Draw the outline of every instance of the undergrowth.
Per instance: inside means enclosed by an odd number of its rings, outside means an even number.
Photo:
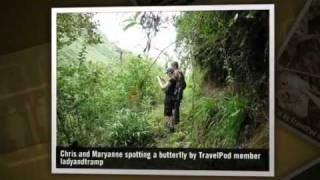
[[[246,100],[242,97],[233,96],[235,97],[204,97],[197,99],[193,107],[190,102],[183,102],[182,107],[181,120],[176,133],[171,134],[164,129],[158,127],[163,127],[163,118],[158,117],[156,123],[152,124],[156,127],[159,137],[165,137],[167,141],[159,141],[157,147],[179,147],[202,148],[237,148],[239,144],[239,136],[242,124],[244,120],[247,106]]]

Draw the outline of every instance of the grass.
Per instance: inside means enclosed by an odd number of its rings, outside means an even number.
[[[258,126],[254,132],[253,137],[248,140],[248,144],[246,146],[249,148],[254,148],[252,149],[259,148],[268,148],[269,146],[269,131],[268,124],[266,123]]]
[[[194,102],[194,107],[190,101],[182,102],[181,113],[181,119],[177,131],[174,133],[169,133],[164,125],[163,106],[159,106],[153,110],[149,117],[155,133],[155,143],[153,146],[164,148],[237,148],[239,145],[239,135],[241,132],[241,126],[244,121],[247,105],[246,101],[244,98],[236,96],[226,97],[225,94],[221,94],[216,97],[207,97],[197,98],[196,102]]]
[[[233,148],[238,145],[238,139],[240,132],[241,126],[244,120],[246,107],[246,103],[244,99],[239,97],[226,98],[226,99],[222,101],[220,106],[218,106],[220,110],[219,112],[218,119],[216,118],[215,124],[211,125],[208,133],[207,134],[205,145],[207,147],[212,147]]]
[[[88,77],[95,77],[91,80],[81,82],[86,85],[91,82],[95,81],[100,82],[99,87],[101,92],[96,91],[89,104],[86,104],[85,109],[80,110],[84,112],[88,110],[87,116],[92,117],[91,113],[100,115],[94,124],[97,128],[90,128],[84,133],[79,129],[74,133],[85,134],[91,134],[93,130],[95,135],[101,137],[93,139],[89,137],[85,138],[93,145],[100,144],[99,142],[104,142],[100,146],[125,147],[147,147],[170,148],[237,148],[244,144],[247,147],[259,148],[268,146],[268,133],[267,125],[262,123],[243,144],[240,139],[243,125],[246,119],[246,114],[249,108],[246,99],[231,93],[227,90],[211,86],[207,88],[203,88],[204,84],[211,84],[203,81],[203,73],[199,68],[194,68],[191,76],[189,77],[181,106],[180,117],[180,123],[175,133],[170,133],[165,126],[165,122],[163,112],[163,95],[155,81],[152,77],[162,73],[160,68],[151,71],[147,79],[144,71],[140,71],[149,66],[148,61],[143,61],[138,58],[132,58],[126,57],[126,61],[122,62],[121,67],[118,71],[106,70],[106,67],[114,67],[109,64],[102,63],[106,58],[111,59],[111,63],[119,62],[118,55],[113,48],[112,43],[106,41],[105,43],[94,47],[89,47],[87,56],[97,60],[92,63],[88,63],[91,71],[81,72]],[[76,57],[81,48],[81,42],[76,42],[60,53],[63,59],[69,59]],[[74,81],[70,81],[67,85],[73,87],[78,87],[79,82],[76,78]],[[90,118],[82,118],[84,124],[88,124],[84,127],[92,127],[92,124],[84,120]],[[112,78],[111,74],[118,74]],[[101,72],[98,77],[96,72]],[[100,121],[106,121],[106,123],[100,123]],[[66,92],[70,92],[67,87]],[[71,125],[67,129],[72,129]],[[67,74],[71,68],[68,68]],[[63,136],[64,139],[68,138]]]

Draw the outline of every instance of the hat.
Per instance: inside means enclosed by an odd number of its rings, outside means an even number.
[[[169,68],[166,69],[166,73],[169,74],[173,73],[174,71],[174,69],[169,67]]]

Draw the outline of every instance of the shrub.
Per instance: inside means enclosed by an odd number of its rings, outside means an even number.
[[[217,147],[222,148],[236,148],[238,141],[238,136],[240,132],[242,122],[243,124],[246,107],[246,102],[244,98],[236,97],[222,98],[202,98],[197,101],[195,107],[191,111],[192,115],[191,120],[191,125],[189,125],[190,137],[191,145],[192,147],[213,148]]]
[[[122,65],[117,66],[84,60],[79,62],[73,61],[68,62],[62,58],[57,71],[58,78],[57,95],[58,102],[57,106],[58,110],[58,145],[69,145],[75,142],[81,146],[141,146],[147,142],[147,134],[150,135],[150,123],[146,121],[146,115],[159,101],[161,94],[154,75],[161,71],[156,66],[152,68],[149,74],[145,74],[145,70],[150,66],[150,62],[145,59],[130,57],[123,60]]]
[[[246,106],[246,102],[243,98],[237,97],[228,98],[221,102],[220,108],[220,112],[221,119],[215,124],[211,127],[207,135],[205,145],[207,147],[232,148],[235,148],[238,143],[238,139],[240,132],[241,125],[244,121]]]
[[[112,147],[145,147],[151,141],[153,136],[152,129],[150,123],[146,117],[145,113],[142,113],[132,112],[126,109],[121,109],[123,110],[118,111],[114,117],[115,118],[110,127],[108,130],[110,132],[109,141]]]

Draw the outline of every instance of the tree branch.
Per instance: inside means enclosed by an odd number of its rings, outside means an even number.
[[[150,71],[152,67],[157,61],[161,55],[161,54],[165,52],[165,50],[171,46],[172,45],[176,43],[176,41],[175,41],[171,43],[160,51],[160,52],[154,60],[152,64],[151,64],[146,72],[147,75]]]

